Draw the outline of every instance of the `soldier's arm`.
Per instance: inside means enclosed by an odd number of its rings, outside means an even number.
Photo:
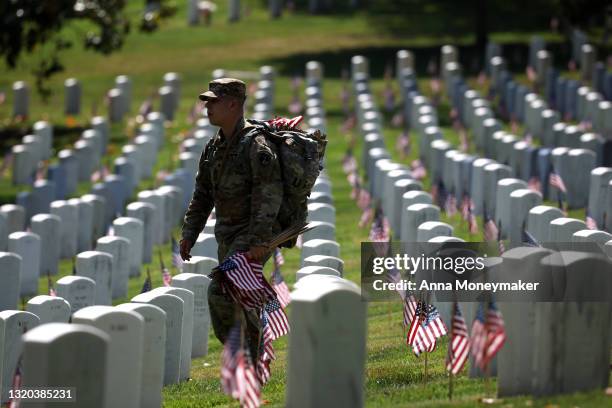
[[[250,155],[252,175],[251,215],[249,229],[249,245],[258,247],[271,238],[274,232],[273,228],[282,202],[283,192],[281,169],[276,146],[261,135],[257,135],[251,144]]]
[[[195,189],[184,218],[182,229],[182,238],[189,240],[194,244],[199,234],[203,229],[214,205],[212,193],[212,184],[210,179],[209,162],[205,160],[205,154],[208,149],[204,149],[199,162],[199,169],[195,181]]]

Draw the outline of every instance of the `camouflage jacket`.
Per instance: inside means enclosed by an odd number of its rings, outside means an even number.
[[[219,131],[206,146],[200,158],[194,193],[184,218],[182,237],[195,243],[199,234],[203,229],[214,206],[216,213],[215,236],[220,246],[229,246],[241,250],[264,243],[280,231],[277,215],[283,199],[283,186],[277,147],[263,135],[248,129],[249,123],[242,118],[237,125],[232,138],[228,139]]]

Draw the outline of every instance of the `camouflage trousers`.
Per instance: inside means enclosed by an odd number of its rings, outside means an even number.
[[[211,320],[215,336],[224,345],[232,327],[235,325],[237,318],[243,318],[246,323],[245,338],[248,344],[250,353],[254,361],[258,361],[261,342],[263,341],[260,314],[260,310],[246,310],[232,299],[229,294],[224,292],[222,285],[217,279],[213,279],[208,288],[208,301],[210,310]],[[221,262],[227,257],[238,251],[244,250],[244,248],[237,248],[232,245],[225,245],[219,242],[218,253],[218,258]],[[264,260],[264,264],[270,258],[269,254]]]

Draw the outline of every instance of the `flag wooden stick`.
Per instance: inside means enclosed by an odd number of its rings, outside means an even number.
[[[452,372],[452,345],[454,333],[453,327],[453,323],[451,320],[451,326],[450,330],[449,343],[447,354],[447,362],[450,364],[451,368],[448,372],[449,374],[449,385],[448,394],[449,400],[452,400],[453,390],[453,378],[454,376]],[[454,316],[457,306],[457,301],[455,300],[453,304],[453,320]]]
[[[428,354],[429,354],[426,350],[425,354],[424,369],[424,375],[425,379],[424,384],[427,385],[428,379]]]

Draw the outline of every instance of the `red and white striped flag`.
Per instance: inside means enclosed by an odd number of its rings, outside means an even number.
[[[421,180],[425,178],[427,175],[427,171],[421,160],[417,159],[416,159],[411,163],[411,167],[412,177],[417,180]]]
[[[357,204],[360,209],[364,210],[370,206],[371,202],[371,196],[369,192],[365,189],[360,189],[359,191]]]
[[[272,335],[271,340],[273,341],[289,333],[289,323],[286,315],[284,312],[278,299],[273,299],[266,304],[262,313],[263,313],[271,331]]]
[[[426,304],[423,302],[418,302],[407,337],[407,344],[412,346],[414,352],[417,356],[424,352],[432,352],[436,346],[436,340],[446,334],[447,330],[435,306]]]
[[[496,241],[499,235],[499,231],[495,222],[492,218],[488,218],[488,219],[485,217],[484,231],[483,232],[484,237],[485,241]]]
[[[469,344],[468,329],[465,321],[461,313],[458,303],[455,303],[454,312],[452,320],[451,339],[449,343],[449,351],[446,364],[447,371],[451,372],[454,375],[458,374],[463,368],[467,360],[469,349]]]
[[[289,288],[283,278],[279,267],[275,267],[271,277],[272,283],[272,287],[276,293],[277,296],[283,308],[286,308],[291,301]]]
[[[240,252],[231,256],[213,270],[211,277],[219,276],[224,287],[232,297],[237,302],[247,309],[260,309],[270,300],[276,298],[276,294],[272,288],[264,278],[261,264],[255,261],[250,260],[245,254]]]
[[[474,357],[475,364],[484,371],[491,360],[501,348],[505,342],[506,338],[505,328],[502,316],[496,307],[494,301],[489,302],[485,318],[484,303],[480,303],[472,328],[472,353]]]
[[[537,192],[541,194],[542,192],[541,183],[539,177],[535,176],[532,176],[528,181],[528,188],[533,191]]]
[[[454,216],[457,212],[457,201],[454,194],[452,193],[448,193],[445,202],[445,210],[446,214],[450,217]]]
[[[261,404],[261,386],[256,371],[249,355],[248,349],[242,344],[241,333],[242,327],[238,324],[231,331],[226,341],[222,355],[221,376],[221,382],[225,393],[238,400],[243,407],[259,407]]]
[[[14,375],[12,380],[11,389],[13,391],[13,395],[17,394],[16,390],[17,391],[21,389],[22,385],[22,374],[21,369],[22,359],[21,356],[18,360]],[[19,408],[21,404],[21,398],[9,398],[8,408]]]
[[[168,269],[164,267],[162,270],[162,273],[163,285],[167,287],[171,286],[172,281],[172,277]]]
[[[561,176],[553,170],[550,174],[549,179],[549,184],[564,193],[568,193],[567,192],[566,186]]]
[[[585,222],[588,229],[593,230],[597,230],[598,228],[597,224],[594,218],[590,216],[589,210],[587,208],[586,213],[586,217]]]
[[[415,315],[416,308],[418,303],[413,294],[409,294],[404,298],[403,307],[403,324],[405,328],[409,328],[411,326],[412,320]]]

